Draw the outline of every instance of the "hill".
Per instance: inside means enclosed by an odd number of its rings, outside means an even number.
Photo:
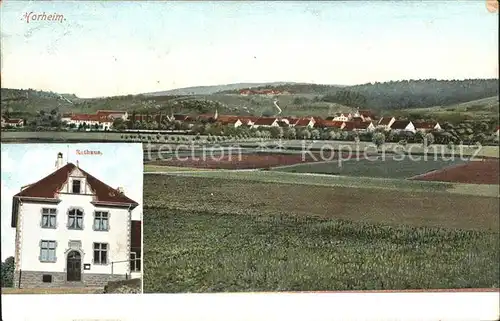
[[[208,95],[217,93],[222,92],[229,92],[236,91],[240,89],[254,87],[273,86],[277,86],[287,84],[291,84],[293,83],[279,82],[272,82],[268,83],[238,83],[221,85],[201,86],[187,87],[164,91],[145,93],[142,95],[149,96],[154,96],[177,95]]]

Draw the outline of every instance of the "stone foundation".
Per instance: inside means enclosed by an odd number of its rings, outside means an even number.
[[[124,280],[128,277],[125,275],[118,275],[87,273],[82,273],[82,280],[78,282],[66,281],[67,274],[64,272],[52,272],[30,271],[16,271],[14,274],[14,288],[46,288],[69,287],[103,287],[110,281],[115,281]],[[43,282],[43,275],[52,275],[52,282]],[[19,275],[21,275],[21,281],[19,285]]]

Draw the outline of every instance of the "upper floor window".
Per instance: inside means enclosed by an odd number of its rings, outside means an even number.
[[[83,211],[79,209],[71,209],[68,213],[68,228],[71,229],[82,230],[83,228]]]
[[[109,229],[109,212],[97,211],[94,214],[94,230],[99,231],[108,231]]]
[[[44,228],[56,228],[56,212],[57,214],[56,208],[43,208],[42,211],[42,216],[41,227]]]
[[[72,179],[72,193],[79,194],[81,193],[81,181],[79,180],[74,179],[73,181]]]
[[[56,262],[56,241],[48,240],[44,240],[40,241],[40,255],[39,260],[42,262]]]

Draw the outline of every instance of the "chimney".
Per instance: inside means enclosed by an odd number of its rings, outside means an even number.
[[[117,189],[116,189],[120,194],[124,194],[124,190],[123,187],[117,187]]]
[[[59,169],[64,166],[63,161],[63,155],[60,151],[57,155],[57,159],[55,164],[56,168],[57,171]]]

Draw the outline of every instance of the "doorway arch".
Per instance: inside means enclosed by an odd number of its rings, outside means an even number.
[[[81,281],[81,279],[82,261],[80,252],[73,250],[68,253],[67,258],[67,281],[76,282]]]

